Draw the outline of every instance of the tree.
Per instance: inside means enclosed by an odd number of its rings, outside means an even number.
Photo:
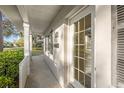
[[[12,42],[5,42],[3,43],[4,47],[5,48],[10,48],[14,46]]]
[[[24,45],[24,40],[25,39],[21,38],[14,43],[19,47],[23,47]]]
[[[18,35],[18,34],[15,27],[11,22],[12,21],[7,20],[9,19],[4,19],[2,22],[3,35],[6,37],[8,37],[12,35],[13,34],[14,35]]]
[[[19,34],[20,37],[21,38],[14,43],[19,47],[23,47],[24,45],[24,33],[22,32],[17,33]]]
[[[9,20],[7,16],[3,15],[2,16],[2,30],[3,30],[2,34],[5,38],[9,38],[11,35],[15,36],[19,36],[22,38],[17,41],[16,42],[17,46],[23,46],[24,45],[23,42],[23,35],[24,37],[23,32],[17,32],[16,28],[13,23]],[[5,48],[6,47],[14,45],[15,44],[13,44],[9,42],[5,43],[4,44]],[[5,46],[6,45],[8,46]]]
[[[0,51],[3,51],[3,38],[2,31],[3,33],[2,26],[2,14],[0,10]]]

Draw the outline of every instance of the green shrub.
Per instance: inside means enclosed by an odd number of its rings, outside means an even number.
[[[8,86],[14,87],[14,79],[9,77],[4,76],[0,76],[0,86],[1,88],[10,87]]]
[[[0,76],[4,74],[4,67],[5,69],[4,65],[5,67],[4,63],[5,64],[4,62],[0,62]],[[0,59],[0,61],[1,61],[1,60]]]
[[[19,72],[19,64],[23,59],[24,58],[23,51],[22,49],[18,49],[14,50],[7,50],[3,52],[0,52],[0,78],[1,76],[0,80],[1,78],[0,83],[0,87],[7,87],[5,86],[12,87],[17,87],[16,82],[17,80],[16,79],[18,78]]]

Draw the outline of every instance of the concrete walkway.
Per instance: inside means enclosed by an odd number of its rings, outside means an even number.
[[[60,88],[60,86],[58,82],[54,76],[45,62],[44,63],[43,55],[38,55],[40,56],[34,56],[32,57],[31,68],[31,73],[28,78],[26,84],[26,86],[24,87],[29,88]]]

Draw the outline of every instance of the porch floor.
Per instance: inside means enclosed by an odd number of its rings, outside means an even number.
[[[56,79],[52,73],[50,69],[47,64],[46,64],[44,60],[43,55],[38,55],[40,56],[33,56],[32,58],[31,67],[31,71],[29,77],[27,79],[25,87],[28,88],[60,88],[61,87]]]

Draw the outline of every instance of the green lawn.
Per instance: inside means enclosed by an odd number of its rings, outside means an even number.
[[[20,47],[16,47],[18,48],[4,48],[3,51],[12,50],[24,50],[24,48]]]
[[[32,56],[35,56],[43,54],[42,53],[42,48],[33,48],[32,51]]]

